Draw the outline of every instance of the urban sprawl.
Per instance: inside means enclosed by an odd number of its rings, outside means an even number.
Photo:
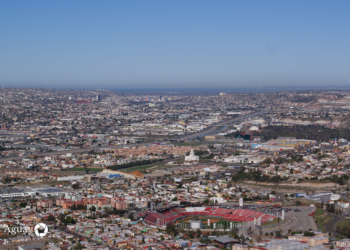
[[[350,91],[296,91],[253,93],[196,93],[182,92],[132,93],[103,90],[61,90],[29,88],[1,88],[0,95],[0,249],[45,249],[58,250],[99,249],[103,250],[116,249],[175,249],[290,250],[350,249],[350,182],[349,178],[350,158]]]

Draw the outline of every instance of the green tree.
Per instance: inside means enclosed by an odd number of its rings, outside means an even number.
[[[80,241],[76,246],[73,247],[73,250],[80,250],[86,248],[85,246],[81,245]]]
[[[27,202],[21,202],[19,206],[22,208],[25,208],[27,206]]]
[[[168,225],[167,223],[166,229],[166,233],[172,236],[174,236],[176,233],[176,228],[174,224],[173,223],[169,223]]]
[[[316,235],[314,233],[309,231],[305,231],[304,234],[304,236],[311,237]]]
[[[197,238],[200,238],[202,234],[201,230],[198,228],[196,232]]]
[[[64,223],[67,224],[75,224],[75,220],[71,217],[69,216],[68,215],[65,219]]]
[[[47,219],[47,221],[55,221],[55,217],[51,214],[50,214]]]

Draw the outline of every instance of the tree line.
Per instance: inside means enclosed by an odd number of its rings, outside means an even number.
[[[136,166],[139,166],[146,165],[162,161],[164,159],[158,159],[154,160],[148,160],[136,161],[122,164],[118,165],[113,165],[108,167],[108,169],[115,170],[121,169],[128,168]]]
[[[349,140],[350,138],[350,129],[341,128],[337,129],[331,129],[323,126],[313,125],[303,126],[305,125],[281,126],[270,126],[272,125],[262,128],[261,132],[255,132],[254,135],[257,136],[261,136],[265,140],[276,139],[279,137],[295,137],[298,139],[306,139],[320,141],[327,141],[332,140],[335,138],[343,138]]]

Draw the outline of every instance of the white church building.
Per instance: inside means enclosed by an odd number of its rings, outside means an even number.
[[[185,156],[185,163],[186,165],[198,163],[199,161],[199,156],[196,156],[194,153],[193,148],[192,148],[190,153],[189,156]]]

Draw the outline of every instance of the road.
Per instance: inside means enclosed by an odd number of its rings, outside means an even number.
[[[329,216],[330,214],[332,216],[332,220],[328,222],[325,226],[325,228],[326,232],[331,233],[331,234],[333,237],[338,235],[338,233],[336,231],[336,226],[340,221],[344,220],[344,216],[343,218],[342,216],[329,213]]]
[[[189,140],[204,136],[208,134],[210,134],[218,130],[218,126],[224,126],[229,124],[235,122],[248,118],[260,115],[266,112],[265,109],[264,111],[260,111],[255,113],[245,115],[230,119],[214,124],[208,128],[204,130],[199,132],[193,133],[183,136],[178,137],[176,140]],[[104,150],[121,148],[126,146],[128,145],[119,145],[99,148],[101,147],[92,148],[74,149],[70,150],[58,151],[47,152],[37,153],[36,154],[40,156],[49,156],[60,155],[70,153],[86,153],[91,151],[92,150],[99,151]],[[2,163],[8,161],[17,161],[26,158],[28,158],[28,154],[24,156],[6,157],[0,159],[0,163]],[[141,142],[143,143],[138,143],[134,145],[136,146],[150,145],[153,142]]]
[[[218,123],[213,124],[213,125],[206,129],[202,131],[195,133],[194,133],[180,137],[179,138],[179,139],[184,140],[189,140],[194,139],[198,137],[202,137],[209,134],[216,132],[219,128],[229,124],[235,122],[245,119],[260,115],[266,112],[266,110],[265,110],[258,112],[241,116],[223,121]]]
[[[273,232],[274,233],[275,231],[282,230],[282,235],[287,235],[290,228],[293,231],[306,231],[310,229],[317,231],[318,229],[313,217],[308,215],[308,214],[312,212],[316,209],[315,208],[309,207],[297,207],[299,209],[303,211],[301,212],[294,212],[293,210],[289,212],[285,213],[285,220],[287,221],[279,226],[271,228],[264,228],[263,231],[264,235],[267,231],[267,233]],[[296,207],[291,207],[293,208],[295,209]]]

